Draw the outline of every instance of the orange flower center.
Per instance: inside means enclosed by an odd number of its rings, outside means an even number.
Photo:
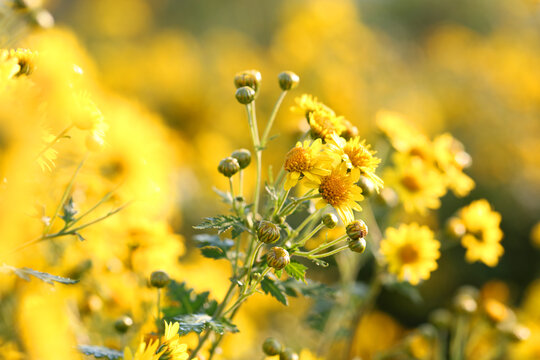
[[[422,188],[421,184],[419,180],[416,176],[410,174],[406,174],[408,175],[403,176],[401,180],[402,185],[412,192],[417,192],[421,190]]]
[[[365,167],[370,165],[370,161],[372,157],[368,150],[362,146],[355,147],[349,146],[345,146],[343,150],[348,157],[354,167],[360,168],[361,167]]]
[[[413,244],[406,244],[400,249],[399,254],[400,258],[403,264],[408,264],[416,262],[419,258],[419,254],[417,249],[416,248]]]
[[[309,152],[305,149],[300,147],[295,147],[288,152],[285,163],[284,167],[286,171],[293,172],[300,172],[309,170],[311,167],[311,156]]]
[[[335,207],[340,204],[344,202],[348,199],[349,185],[345,177],[335,174],[330,175],[322,178],[321,183],[319,187],[319,192],[324,200],[331,205]]]

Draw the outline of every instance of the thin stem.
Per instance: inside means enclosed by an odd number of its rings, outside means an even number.
[[[305,256],[309,256],[326,249],[331,247],[335,245],[346,238],[348,236],[345,234],[341,236],[315,249],[308,252],[295,252],[294,255]]]
[[[50,142],[40,151],[36,157],[37,158],[38,158],[49,149],[56,144],[58,140],[65,136],[69,130],[73,127],[73,124],[71,124],[63,130]]]
[[[246,106],[248,117],[248,121],[251,132],[254,148],[256,155],[256,169],[257,173],[256,180],[255,193],[253,210],[253,214],[256,215],[258,211],[260,195],[260,188],[262,168],[262,151],[259,138],[257,124],[255,106],[255,101]]]
[[[463,351],[465,336],[466,318],[462,315],[458,315],[456,322],[455,332],[452,338],[450,346],[450,360],[463,360]]]
[[[327,253],[313,255],[309,255],[308,258],[310,258],[314,259],[327,257],[338,253],[348,248],[348,245],[344,245],[344,246],[338,248],[331,251]]]
[[[317,210],[308,216],[304,220],[295,230],[296,233],[298,234],[309,224],[322,212],[323,208]]]
[[[279,214],[282,208],[285,203],[290,191],[290,189],[284,193],[283,197],[279,200],[277,205],[272,216],[273,217],[278,214]]]
[[[292,211],[299,205],[304,201],[306,201],[321,197],[321,195],[319,194],[313,194],[312,196],[310,193],[314,190],[309,190],[311,191],[307,193],[310,194],[310,195],[306,195],[302,197],[294,199],[294,197],[289,204],[288,203],[282,211],[278,213],[278,216],[282,216],[291,212]]]
[[[262,139],[261,143],[263,147],[266,147],[267,142],[270,131],[279,109],[283,100],[287,93],[287,91],[286,90],[281,93],[276,102],[273,109],[266,127],[262,137]]]
[[[324,227],[324,224],[320,223],[309,233],[302,238],[302,239],[297,241],[297,243],[299,246],[303,246],[305,243],[306,242],[314,236],[318,231]]]
[[[261,242],[259,243],[258,243],[249,260],[248,265],[248,270],[246,274],[246,282],[244,283],[243,292],[247,287],[248,286],[251,279],[251,272],[258,253],[260,249],[260,248],[265,244]]]
[[[160,290],[162,289],[158,288],[157,289],[157,320],[159,323],[161,316],[161,307],[160,303],[161,297]]]
[[[243,186],[244,172],[242,168],[239,172],[239,196],[243,197]]]
[[[234,191],[233,182],[232,177],[228,177],[229,181],[230,189],[232,200],[233,211],[236,213],[238,213],[238,210],[236,206],[236,201]]]

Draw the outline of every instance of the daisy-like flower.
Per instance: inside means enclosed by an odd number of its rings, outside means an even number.
[[[347,130],[343,118],[335,116],[333,113],[329,113],[324,111],[318,111],[318,110],[309,113],[308,121],[309,123],[312,137],[315,138],[325,139],[334,133],[340,135]]]
[[[331,115],[335,115],[334,111],[330,108],[324,104],[318,101],[317,98],[312,95],[308,94],[303,94],[302,96],[295,98],[295,106],[291,107],[291,111],[300,114],[304,115],[309,122],[309,114],[316,111],[330,114]]]
[[[437,260],[440,256],[439,248],[441,244],[434,237],[433,232],[426,226],[421,226],[415,223],[410,224],[402,224],[397,228],[389,228],[386,230],[385,237],[381,242],[380,249],[388,266],[388,271],[396,276],[401,281],[406,281],[414,285],[418,284],[422,280],[428,280],[431,272],[437,269]]]
[[[394,156],[395,167],[386,169],[383,178],[386,186],[394,189],[397,193],[404,207],[407,212],[417,212],[421,214],[425,213],[427,209],[435,209],[440,207],[440,199],[446,192],[445,181],[438,169],[416,156],[411,156],[406,154],[396,153]]]
[[[301,175],[311,181],[316,182],[319,177],[330,174],[331,164],[336,161],[336,156],[332,156],[332,154],[324,149],[321,138],[312,142],[307,140],[302,143],[298,142],[294,148],[290,150],[286,156],[284,167],[288,173],[284,187],[287,191],[296,185]]]
[[[142,341],[135,354],[132,354],[130,349],[126,347],[124,351],[124,360],[186,360],[189,356],[187,352],[187,344],[180,344],[180,339],[178,333],[179,327],[179,323],[167,323],[165,320],[165,330],[164,335],[159,341],[158,339],[152,340],[148,343]]]
[[[500,257],[505,251],[500,242],[503,236],[500,226],[501,217],[500,214],[492,210],[490,205],[487,200],[482,199],[473,202],[459,211],[459,217],[463,222],[467,231],[461,240],[462,245],[467,249],[465,257],[467,261],[471,262],[480,261],[491,267],[496,266]]]
[[[354,214],[353,210],[359,211],[363,210],[357,202],[363,200],[362,191],[355,183],[360,179],[360,170],[355,168],[348,172],[347,165],[343,162],[332,170],[330,174],[315,179],[315,181],[308,180],[304,182],[305,187],[318,189],[321,198],[316,204],[316,208],[322,208],[328,204],[335,208],[339,216],[345,225],[354,221]]]
[[[384,184],[381,178],[374,173],[381,160],[374,156],[376,152],[372,150],[369,144],[366,145],[365,140],[360,141],[360,137],[355,137],[347,141],[343,138],[335,134],[332,134],[327,142],[331,149],[336,152],[347,165],[348,169],[358,168],[362,175],[370,179],[373,183],[377,192],[382,188]]]
[[[470,177],[463,173],[463,169],[469,167],[471,163],[471,158],[469,154],[465,152],[462,143],[448,133],[445,133],[436,137],[433,142],[434,155],[437,165],[444,175],[448,187],[453,191],[455,195],[461,197],[465,196],[474,188],[475,184]]]

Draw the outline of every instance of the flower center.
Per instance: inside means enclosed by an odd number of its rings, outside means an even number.
[[[359,147],[353,147],[345,146],[344,151],[347,156],[348,156],[350,161],[353,166],[358,168],[363,167],[369,166],[371,158],[371,155],[363,146]]]
[[[418,178],[415,176],[408,174],[404,176],[403,176],[401,180],[402,185],[412,192],[417,192],[421,190],[422,188],[421,184]]]
[[[309,170],[312,167],[311,162],[311,158],[310,154],[306,149],[299,147],[295,147],[289,151],[287,155],[284,167],[286,171],[293,172],[301,172]]]
[[[400,250],[399,255],[401,260],[403,264],[408,264],[416,262],[418,260],[419,256],[418,250],[416,248],[413,244],[405,244]]]
[[[335,207],[348,199],[349,186],[345,178],[342,176],[332,174],[322,178],[321,183],[319,187],[319,192],[324,200],[331,205]]]

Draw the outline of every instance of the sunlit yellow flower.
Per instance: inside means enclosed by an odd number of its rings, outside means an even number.
[[[309,113],[308,121],[310,126],[311,132],[312,137],[317,138],[325,139],[334,133],[340,135],[347,129],[341,119],[333,114],[325,111],[321,111],[317,110]]]
[[[290,150],[286,156],[284,167],[287,172],[286,181],[284,187],[287,190],[296,185],[301,175],[311,181],[315,181],[322,176],[330,174],[330,169],[333,159],[329,152],[324,149],[321,139],[317,139],[312,142],[307,140],[302,143],[298,142],[294,148]]]
[[[322,208],[328,204],[334,207],[344,224],[354,221],[354,214],[353,210],[359,211],[363,210],[357,202],[363,200],[362,191],[355,183],[359,180],[360,174],[360,170],[355,168],[348,172],[346,163],[341,163],[332,170],[330,174],[314,179],[317,181],[308,180],[304,182],[305,187],[318,189],[321,198],[316,204],[317,208]]]
[[[422,280],[428,280],[431,272],[437,269],[437,260],[440,255],[439,249],[440,245],[438,241],[434,239],[433,232],[426,226],[420,226],[416,223],[402,224],[397,228],[387,228],[385,237],[381,242],[380,249],[388,266],[388,271],[396,276],[401,281],[405,280],[414,285],[418,284]]]
[[[414,359],[423,360],[433,359],[433,346],[426,337],[422,334],[414,334],[410,339],[408,344],[408,348],[411,354]]]
[[[459,215],[465,225],[467,232],[461,240],[463,246],[467,249],[466,255],[466,260],[470,262],[481,261],[487,265],[492,267],[497,265],[499,257],[503,254],[504,250],[500,243],[503,234],[499,226],[501,219],[500,214],[492,210],[490,205],[487,200],[483,199],[474,202],[460,210]]]
[[[296,105],[291,108],[293,112],[304,115],[309,122],[309,114],[316,111],[323,113],[326,113],[330,115],[335,115],[334,111],[330,108],[324,104],[318,101],[317,98],[312,95],[308,94],[303,94],[302,96],[295,98]]]
[[[407,212],[417,212],[421,214],[425,213],[426,209],[437,209],[440,205],[440,199],[446,192],[444,179],[438,170],[418,157],[397,153],[394,156],[395,167],[386,169],[383,178],[387,187],[393,188],[397,193],[404,207]]]
[[[531,231],[530,237],[532,244],[536,247],[540,247],[540,222],[539,222],[535,224]]]
[[[180,339],[178,333],[179,327],[179,323],[167,323],[165,320],[165,329],[163,337],[160,339],[149,340],[149,342],[142,341],[139,346],[135,354],[133,355],[128,347],[125,348],[124,353],[124,360],[157,360],[161,359],[174,360],[186,360],[189,356],[187,352],[187,344],[180,344]]]
[[[360,169],[362,175],[370,179],[374,184],[377,192],[383,187],[384,183],[375,173],[377,167],[381,160],[373,155],[377,152],[372,150],[369,144],[365,145],[365,140],[360,141],[360,137],[355,137],[347,141],[343,138],[333,133],[328,140],[328,143],[331,149],[340,155],[341,159],[346,163],[348,168],[356,168]]]
[[[0,78],[2,81],[2,85],[4,85],[4,82],[12,78],[20,71],[20,67],[18,63],[18,59],[11,57],[8,51],[4,49],[0,49]]]
[[[71,110],[72,111],[71,116],[73,123],[76,127],[82,130],[102,129],[103,127],[104,117],[100,110],[92,100],[87,92],[77,92],[73,94],[73,99],[74,103]]]
[[[475,183],[470,177],[463,173],[463,169],[471,165],[471,158],[469,154],[465,152],[462,144],[448,133],[445,133],[436,137],[433,142],[434,154],[437,165],[444,175],[448,187],[458,196],[462,197],[467,195],[474,187]]]
[[[18,48],[20,49],[11,49],[9,53],[10,58],[16,58],[19,66],[19,70],[16,74],[16,76],[25,75],[30,75],[34,71],[35,67],[35,61],[36,53],[28,49]]]

